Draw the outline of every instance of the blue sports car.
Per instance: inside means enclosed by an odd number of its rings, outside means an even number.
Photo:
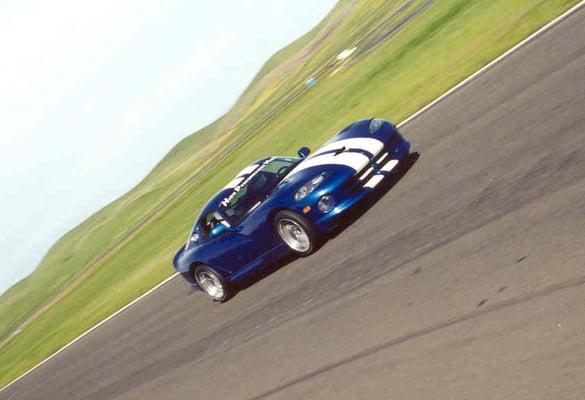
[[[174,257],[173,265],[187,281],[203,290],[215,301],[223,302],[234,294],[240,282],[261,267],[277,261],[290,252],[306,257],[316,250],[319,245],[340,224],[343,214],[382,182],[409,153],[410,143],[403,138],[392,123],[381,119],[368,119],[355,122],[339,132],[309,157],[310,150],[305,147],[298,151],[298,157],[269,157],[256,161],[244,169],[209,201],[197,218],[185,244]]]

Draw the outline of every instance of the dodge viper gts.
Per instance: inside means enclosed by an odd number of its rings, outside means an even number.
[[[409,152],[410,145],[390,122],[376,118],[357,121],[339,132],[309,157],[310,150],[304,146],[298,152],[298,157],[268,157],[256,161],[245,168],[204,206],[190,231],[186,242],[175,255],[173,262],[175,268],[188,282],[204,291],[215,301],[223,302],[234,294],[240,282],[260,268],[276,261],[291,252],[301,256],[308,256],[335,230],[344,214],[388,177]]]

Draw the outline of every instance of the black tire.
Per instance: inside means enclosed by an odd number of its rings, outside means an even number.
[[[206,265],[198,265],[193,272],[195,280],[200,289],[210,296],[213,301],[219,302],[223,303],[233,296],[235,292],[233,286],[221,274],[213,268]]]
[[[319,244],[318,240],[319,236],[312,224],[305,218],[292,211],[284,210],[279,212],[274,216],[273,225],[274,230],[284,244],[294,253],[302,257],[305,257],[317,250]],[[302,240],[297,240],[298,244],[294,244],[295,239],[293,234],[291,232],[287,233],[284,230],[286,229],[284,225],[288,226],[299,234],[299,236],[304,236]]]

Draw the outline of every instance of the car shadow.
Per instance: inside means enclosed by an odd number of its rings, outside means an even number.
[[[401,162],[390,178],[385,180],[378,188],[362,199],[358,205],[350,210],[340,222],[340,224],[330,235],[326,242],[333,239],[350,226],[369,210],[372,206],[388,193],[408,172],[420,158],[420,154],[417,152],[407,154],[405,162]],[[291,253],[282,258],[277,262],[265,266],[249,277],[244,281],[240,282],[238,286],[238,291],[242,291],[264,279],[279,269],[300,257]],[[238,295],[235,292],[234,296]]]

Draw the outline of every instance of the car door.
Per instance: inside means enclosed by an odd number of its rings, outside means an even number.
[[[210,265],[223,269],[230,272],[233,272],[255,261],[263,253],[255,238],[242,233],[245,227],[241,224],[235,227],[231,227],[217,212],[212,212],[202,218],[202,224],[203,230],[207,238],[207,243],[201,250],[201,256],[208,261]]]

